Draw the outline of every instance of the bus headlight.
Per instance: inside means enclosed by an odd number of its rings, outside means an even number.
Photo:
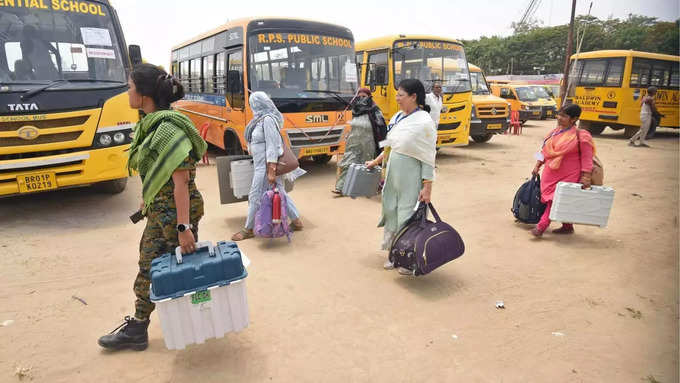
[[[98,140],[100,145],[106,147],[111,145],[112,141],[112,137],[108,134],[103,134],[99,136],[99,140]]]
[[[116,132],[113,137],[113,141],[117,144],[123,144],[126,138],[125,134],[121,132]]]
[[[98,129],[98,131],[95,135],[93,143],[93,148],[99,148],[129,144],[133,140],[131,127],[122,125],[124,126],[112,128],[106,127]]]
[[[471,109],[471,118],[474,118],[472,119],[476,118],[476,108],[473,106]]]

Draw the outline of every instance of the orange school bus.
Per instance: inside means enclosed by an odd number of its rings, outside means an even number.
[[[357,80],[353,36],[350,30],[341,26],[311,21],[274,18],[249,18],[231,22],[174,47],[171,54],[172,72],[185,86],[186,97],[174,104],[174,108],[190,117],[199,129],[207,129],[206,140],[231,155],[244,153],[247,147],[244,135],[245,126],[253,117],[248,102],[248,94],[258,90],[267,93],[284,117],[282,135],[299,158],[311,156],[316,163],[327,163],[333,155],[344,152],[344,137],[349,131],[348,121],[352,117],[347,106],[357,90]]]

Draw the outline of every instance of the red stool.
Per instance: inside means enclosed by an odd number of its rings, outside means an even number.
[[[510,128],[507,130],[511,132],[511,134],[520,135],[522,130],[521,121],[520,123],[519,116],[519,111],[511,111],[511,115]]]
[[[208,130],[210,125],[209,122],[206,122],[200,126],[199,131],[200,136],[205,140],[206,140]],[[209,165],[209,159],[207,150],[202,159],[202,163],[208,165]]]

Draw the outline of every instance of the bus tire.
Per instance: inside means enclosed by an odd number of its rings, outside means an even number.
[[[605,127],[604,125],[598,125],[592,124],[591,126],[586,129],[587,130],[592,134],[590,135],[599,135],[604,131]]]
[[[313,162],[319,165],[324,165],[328,163],[331,160],[332,156],[327,154],[324,154],[320,155],[316,155],[312,157]]]
[[[640,128],[636,126],[626,126],[624,132],[624,137],[628,139],[632,138],[638,130]]]
[[[492,138],[493,134],[491,133],[486,133],[488,134],[478,135],[472,135],[471,138],[477,143],[483,143],[487,142]]]
[[[127,176],[124,178],[116,179],[102,182],[95,184],[95,188],[99,191],[103,193],[110,194],[118,194],[124,191],[126,187],[128,180]]]
[[[224,150],[227,155],[243,155],[244,153],[243,149],[239,140],[237,136],[233,132],[229,131],[225,131],[223,140]]]

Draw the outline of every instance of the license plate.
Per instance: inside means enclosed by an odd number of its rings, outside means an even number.
[[[191,298],[192,304],[198,304],[210,301],[211,299],[210,291],[209,290],[205,290],[203,291],[199,291],[191,295]]]
[[[552,116],[553,114],[553,112],[549,110],[548,112],[547,110],[547,116]]]
[[[531,114],[535,115],[540,115],[541,112],[540,111],[536,111]]]
[[[502,124],[489,124],[488,126],[487,124],[487,129],[492,130],[496,129],[500,129],[502,128]]]
[[[55,173],[37,173],[33,174],[29,174],[21,175],[17,176],[17,181],[19,188],[20,193],[29,193],[47,190],[56,189],[57,185]]]
[[[304,155],[314,155],[325,154],[330,153],[330,147],[320,147],[316,148],[309,148],[305,149]]]

